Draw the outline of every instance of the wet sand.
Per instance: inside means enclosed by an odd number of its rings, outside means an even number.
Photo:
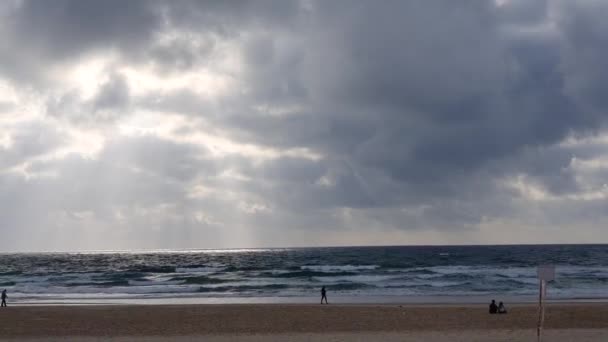
[[[455,305],[451,306],[423,305],[282,305],[169,305],[63,306],[28,306],[1,308],[0,313],[0,339],[15,340],[76,340],[91,341],[111,339],[117,341],[159,341],[163,340],[194,341],[204,337],[206,341],[320,341],[365,341],[374,340],[397,341],[523,341],[535,336],[536,307],[532,305],[512,306],[508,315],[488,315],[486,305]],[[608,304],[555,304],[547,306],[545,326],[547,338],[553,341],[608,341]]]

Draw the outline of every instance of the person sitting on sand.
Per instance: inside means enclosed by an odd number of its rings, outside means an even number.
[[[498,310],[498,308],[495,302],[495,300],[492,300],[491,304],[489,306],[489,313],[492,314],[496,314]]]
[[[507,312],[506,308],[503,303],[504,302],[500,302],[498,308],[498,314],[506,314]]]
[[[6,302],[6,298],[8,297],[6,293],[7,291],[5,288],[2,292],[1,297],[1,305],[0,305],[1,307],[5,307],[7,306]]]
[[[328,304],[326,293],[326,290],[324,286],[323,286],[321,290],[321,304],[323,304],[323,300],[325,299],[325,304]]]

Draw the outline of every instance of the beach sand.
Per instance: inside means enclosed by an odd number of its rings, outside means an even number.
[[[536,307],[532,305],[520,305],[509,307],[510,311],[508,315],[488,315],[486,305],[452,305],[448,306],[428,305],[288,305],[157,305],[75,306],[16,306],[0,309],[0,340],[16,340],[97,341],[110,339],[116,341],[223,341],[452,341],[535,341]],[[547,306],[545,326],[546,341],[608,341],[608,304],[555,304]]]

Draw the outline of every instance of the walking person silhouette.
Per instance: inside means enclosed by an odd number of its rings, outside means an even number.
[[[8,298],[7,293],[6,295],[7,290],[5,288],[2,292],[1,297],[1,305],[0,305],[1,307],[5,307],[7,306],[6,302],[6,298]]]
[[[321,304],[323,304],[323,300],[325,300],[325,304],[328,304],[327,298],[326,291],[325,287],[323,286],[321,290]]]

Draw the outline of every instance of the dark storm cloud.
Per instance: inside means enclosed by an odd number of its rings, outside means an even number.
[[[316,4],[313,27],[305,27],[307,45],[301,56],[271,54],[280,43],[280,37],[253,48],[253,56],[263,52],[271,55],[252,59],[249,83],[259,85],[250,101],[280,105],[295,103],[307,109],[285,116],[261,116],[244,106],[226,105],[219,117],[206,116],[235,131],[235,137],[271,146],[308,147],[331,158],[342,159],[365,176],[387,175],[394,183],[394,189],[408,190],[412,197],[425,198],[429,191],[437,195],[450,194],[451,183],[467,184],[466,178],[487,163],[520,153],[525,146],[553,144],[573,130],[593,127],[596,121],[582,119],[569,99],[562,94],[563,76],[559,71],[559,47],[552,41],[530,41],[521,37],[507,39],[501,36],[501,24],[497,10],[488,4],[470,3],[466,6],[447,3],[424,5],[418,2],[394,2],[381,7],[372,5],[342,6]],[[272,59],[273,63],[260,67],[258,61]],[[305,89],[293,94],[289,89]],[[368,184],[376,181],[363,177]],[[275,94],[275,100],[265,94]]]
[[[506,4],[501,7],[498,13],[502,20],[514,27],[525,27],[528,25],[537,25],[542,23],[547,18],[549,5],[549,1],[545,0],[530,1],[524,0],[512,0],[504,3]]]
[[[170,70],[178,70],[190,67],[204,59],[204,55],[213,52],[215,34],[221,37],[233,36],[242,32],[242,28],[252,26],[265,27],[270,24],[289,25],[299,9],[298,2],[262,1],[233,1],[229,2],[215,1],[185,1],[173,2],[136,0],[127,2],[119,1],[66,0],[48,1],[24,0],[2,8],[0,13],[5,20],[0,26],[4,39],[0,51],[1,71],[15,80],[27,83],[45,81],[47,68],[58,63],[68,63],[84,56],[97,53],[117,52],[125,58],[145,62],[156,62],[159,67]],[[155,40],[166,31],[176,30],[177,37],[164,45],[158,45]],[[201,44],[192,44],[192,39],[205,41]]]
[[[566,86],[567,91],[580,101],[580,105],[586,110],[582,115],[592,115],[588,111],[594,110],[601,112],[595,114],[605,117],[605,113],[608,103],[604,94],[608,86],[608,71],[599,67],[608,53],[608,26],[605,21],[600,20],[600,13],[608,9],[608,4],[600,1],[572,2],[564,1],[559,3],[564,7],[558,21],[563,34],[562,41],[563,47],[561,52],[563,57],[563,68],[568,78]]]
[[[86,0],[82,1],[74,0],[40,1],[22,1],[19,8],[15,10],[9,20],[10,26],[9,32],[20,38],[20,44],[37,52],[43,54],[42,58],[72,58],[89,51],[111,48],[128,49],[136,49],[146,43],[149,38],[156,30],[160,29],[161,17],[160,10],[155,2],[137,0],[125,2],[112,0],[103,2]]]
[[[521,3],[509,4],[499,10],[486,3],[453,4],[445,3],[395,2],[381,7],[373,5],[345,6],[318,4],[314,29],[309,30],[308,50],[313,51],[293,67],[270,70],[251,81],[264,87],[279,81],[274,75],[285,75],[279,80],[298,79],[307,85],[315,85],[316,94],[303,95],[298,99],[308,110],[297,115],[284,117],[260,117],[244,112],[229,119],[239,134],[268,145],[307,146],[331,156],[342,153],[357,167],[369,167],[383,170],[396,179],[411,182],[450,180],[453,174],[474,171],[490,161],[518,154],[527,146],[550,145],[577,131],[593,131],[604,118],[584,113],[575,100],[563,92],[569,76],[562,71],[561,43],[551,37],[503,36],[502,26],[514,23],[501,21],[512,16],[501,12],[513,11]],[[604,55],[601,50],[591,52],[599,58]],[[280,68],[283,64],[276,60],[272,68]],[[535,23],[532,17],[525,21]]]
[[[3,36],[3,42],[0,51],[0,71],[17,82],[27,84],[45,83],[49,82],[48,72],[58,64],[70,63],[87,54],[116,50],[131,51],[140,49],[148,44],[151,36],[161,28],[161,14],[156,2],[138,0],[126,2],[118,1],[76,1],[72,0],[42,1],[17,1],[14,5],[4,11],[4,19],[0,26]]]
[[[573,172],[567,169],[571,158],[561,151],[551,153],[544,151],[541,158],[531,158],[527,148],[551,146],[571,134],[595,132],[606,117],[587,112],[585,103],[565,91],[576,75],[565,73],[563,49],[567,44],[551,35],[534,35],[512,32],[505,34],[513,25],[540,25],[547,16],[548,6],[539,3],[526,18],[514,16],[527,5],[515,2],[498,9],[488,3],[448,4],[400,2],[378,5],[347,6],[316,4],[314,27],[308,31],[306,51],[297,59],[287,56],[285,62],[275,59],[269,68],[260,70],[254,62],[251,82],[278,95],[276,103],[283,104],[287,98],[307,109],[290,116],[257,116],[239,109],[222,124],[235,128],[236,136],[272,146],[306,146],[329,157],[344,159],[362,175],[364,183],[375,184],[377,179],[366,177],[387,175],[392,185],[378,192],[383,199],[391,198],[398,203],[409,204],[408,197],[443,208],[442,198],[462,198],[464,192],[474,192],[473,202],[491,195],[494,179],[526,171],[555,195],[579,190]],[[343,201],[353,195],[336,191],[331,194],[339,198],[327,203],[327,194],[319,195],[325,205],[350,206]],[[591,74],[591,89],[599,93],[604,90],[602,72]],[[571,31],[599,24],[597,19],[578,28],[562,25],[557,27],[569,37]],[[601,47],[585,49],[589,60],[606,56]],[[510,160],[514,164],[496,168],[490,167],[501,160]],[[468,216],[473,222],[485,213],[479,210]],[[457,212],[444,209],[444,214],[458,220]],[[304,88],[294,97],[287,89]],[[277,45],[265,42],[265,53]],[[596,29],[592,32],[601,39],[604,31]],[[471,182],[470,177],[481,177],[487,181]],[[368,200],[364,206],[374,207],[377,201]],[[588,63],[580,67],[590,68],[598,63]],[[406,196],[392,195],[400,191],[406,192]],[[593,93],[577,87],[576,92]],[[297,85],[285,88],[286,82]]]

